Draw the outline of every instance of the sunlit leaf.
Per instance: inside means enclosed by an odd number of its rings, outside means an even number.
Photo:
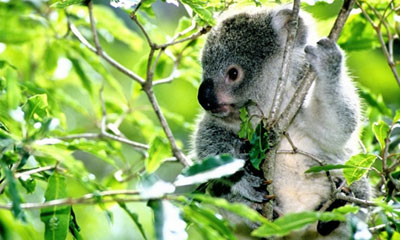
[[[60,0],[58,1],[51,6],[53,6],[57,8],[65,8],[72,5],[81,4],[85,2],[85,0]]]
[[[71,206],[54,206],[42,209],[40,216],[41,220],[45,225],[45,240],[62,240],[66,238],[69,226]],[[56,172],[55,171],[49,179],[47,188],[45,193],[45,197],[46,201],[65,198],[67,197],[67,187],[64,176]]]
[[[152,200],[147,203],[153,209],[155,222],[156,236],[158,240],[168,240],[172,239],[177,240],[185,240],[188,238],[188,234],[186,232],[186,222],[182,220],[181,214],[181,210],[168,201],[166,200]]]
[[[21,205],[21,198],[18,191],[17,187],[17,183],[13,175],[13,173],[9,167],[5,165],[3,161],[0,161],[0,165],[2,168],[4,172],[6,179],[8,183],[8,191],[10,195],[10,197],[12,201],[12,206],[11,210],[15,218],[20,219],[25,222],[25,215],[21,208],[20,203]]]
[[[25,114],[25,119],[27,122],[36,121],[40,121],[48,115],[48,109],[47,95],[45,94],[39,94],[41,95],[36,95],[29,98],[27,102],[22,106],[22,108]]]
[[[394,124],[395,123],[399,121],[400,121],[400,109],[399,109],[397,110],[396,110],[394,118],[393,119]]]
[[[189,218],[191,222],[195,224],[200,226],[207,232],[213,232],[207,235],[212,235],[213,239],[227,239],[232,240],[237,239],[229,228],[228,226],[228,222],[223,220],[224,219],[219,218],[218,213],[201,205],[194,203],[192,203],[183,209],[185,216],[185,218]]]
[[[82,85],[88,92],[91,96],[93,93],[93,92],[90,80],[89,78],[81,66],[79,61],[76,59],[72,57],[69,57],[70,61],[71,61],[75,71],[78,75],[81,81]]]
[[[372,154],[359,154],[351,157],[345,164],[345,165],[351,167],[349,168],[344,168],[343,171],[344,176],[346,179],[348,185],[350,185],[354,182],[359,180],[362,176],[366,174],[371,166],[375,162],[376,156]]]
[[[170,156],[171,156],[171,152],[170,147],[168,143],[164,138],[157,136],[156,136],[150,145],[150,148],[148,152],[149,155],[147,159],[146,157],[145,164],[146,170],[148,173],[152,173],[158,169],[164,159]]]
[[[243,167],[245,162],[244,160],[236,159],[228,155],[217,156],[209,157],[202,161],[196,163],[183,171],[181,175],[179,175],[174,183],[175,186],[181,186],[194,184],[206,182],[208,180],[218,178],[225,176],[230,175],[236,172]]]
[[[145,174],[140,180],[138,184],[138,188],[137,188],[142,198],[158,198],[163,196],[166,194],[172,193],[175,191],[175,187],[172,183],[166,182],[160,179],[156,175],[152,174]]]
[[[192,198],[203,203],[210,204],[217,207],[224,209],[236,214],[237,215],[245,218],[250,220],[254,222],[258,222],[266,224],[272,224],[272,223],[258,213],[258,212],[246,205],[238,203],[232,203],[227,201],[227,200],[220,198],[215,198],[207,195],[199,194],[195,194],[190,196],[192,197]]]
[[[373,124],[373,128],[372,129],[375,135],[375,136],[379,143],[382,150],[385,146],[385,140],[389,131],[390,127],[384,121],[380,120],[379,122]]]
[[[211,11],[206,8],[206,3],[200,0],[193,0],[195,1],[189,0],[182,0],[182,3],[187,4],[194,12],[198,14],[200,18],[206,22],[211,25],[213,25],[215,24],[215,20]]]
[[[147,239],[143,225],[141,224],[139,220],[139,216],[135,213],[130,210],[126,205],[125,203],[119,202],[118,204],[128,215],[138,228],[142,236],[145,240]]]
[[[4,71],[5,71],[6,86],[7,92],[7,100],[9,109],[16,109],[19,104],[20,104],[21,98],[21,94],[20,87],[18,81],[17,71],[16,70],[12,68],[7,66]]]

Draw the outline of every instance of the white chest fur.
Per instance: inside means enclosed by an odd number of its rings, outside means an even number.
[[[292,150],[292,146],[289,144],[288,140],[284,138],[281,142],[278,151],[275,164],[275,176],[273,181],[274,187],[274,191],[276,196],[278,207],[283,213],[298,212],[309,210],[313,210],[329,197],[330,191],[330,184],[325,173],[305,173],[306,170],[319,163],[309,157],[299,154],[291,154],[279,153],[280,150]],[[296,147],[307,152],[313,150],[313,152],[308,152],[315,154],[315,149],[319,149],[312,141],[298,130],[292,129],[289,134]]]

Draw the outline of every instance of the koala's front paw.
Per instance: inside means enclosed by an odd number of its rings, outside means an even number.
[[[305,49],[306,57],[311,66],[316,72],[319,77],[325,79],[336,79],[340,74],[342,65],[342,61],[343,57],[341,51],[335,42],[327,38],[324,38],[317,42],[317,46],[312,46],[308,45]]]
[[[267,189],[267,184],[264,179],[258,176],[253,175],[247,171],[245,169],[243,177],[242,175],[241,179],[231,186],[231,192],[236,195],[240,195],[240,196],[253,202],[260,203],[265,202],[270,200],[269,195]]]

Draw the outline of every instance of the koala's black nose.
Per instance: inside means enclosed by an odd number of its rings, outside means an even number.
[[[212,110],[218,108],[218,102],[214,89],[214,85],[213,80],[208,78],[203,81],[200,86],[198,93],[198,100],[202,107],[206,110]]]

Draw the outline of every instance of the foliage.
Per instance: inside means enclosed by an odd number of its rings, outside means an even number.
[[[317,221],[346,220],[354,231],[353,239],[372,228],[374,236],[383,239],[398,239],[400,232],[399,214],[400,168],[400,116],[399,103],[376,93],[360,85],[360,94],[365,103],[365,122],[361,136],[366,152],[352,157],[343,165],[315,166],[306,172],[342,171],[349,185],[368,174],[378,193],[368,225],[351,216],[359,207],[348,205],[327,213],[314,211],[288,214],[271,222],[244,205],[192,192],[199,185],[209,180],[231,175],[243,167],[245,161],[225,155],[208,158],[189,166],[181,166],[191,160],[182,152],[188,152],[189,135],[193,128],[193,119],[197,113],[196,92],[200,79],[199,51],[204,41],[203,35],[215,24],[215,18],[227,8],[262,4],[255,0],[242,1],[196,0],[139,1],[119,0],[96,2],[78,0],[16,1],[0,1],[0,178],[0,239],[7,239],[193,239],[236,239],[231,222],[220,215],[220,210],[228,211],[260,225],[252,234],[260,237],[283,236]],[[359,11],[351,15],[338,43],[348,52],[363,50],[376,52],[382,46],[379,37],[391,48],[398,49],[399,23],[398,3],[385,1],[359,1],[376,26],[372,27],[366,16]],[[253,166],[258,169],[270,146],[271,136],[261,123],[253,128],[251,118],[244,107],[240,115],[242,122],[240,137],[248,140],[251,146],[250,156]],[[324,24],[333,21],[341,4],[340,0],[333,1],[312,0],[303,2],[303,7]],[[163,11],[176,14],[170,23],[159,17]],[[385,68],[372,70],[392,74],[393,68]],[[278,5],[265,1],[264,5]],[[95,23],[96,35],[91,23]],[[379,84],[382,79],[373,80]]]

